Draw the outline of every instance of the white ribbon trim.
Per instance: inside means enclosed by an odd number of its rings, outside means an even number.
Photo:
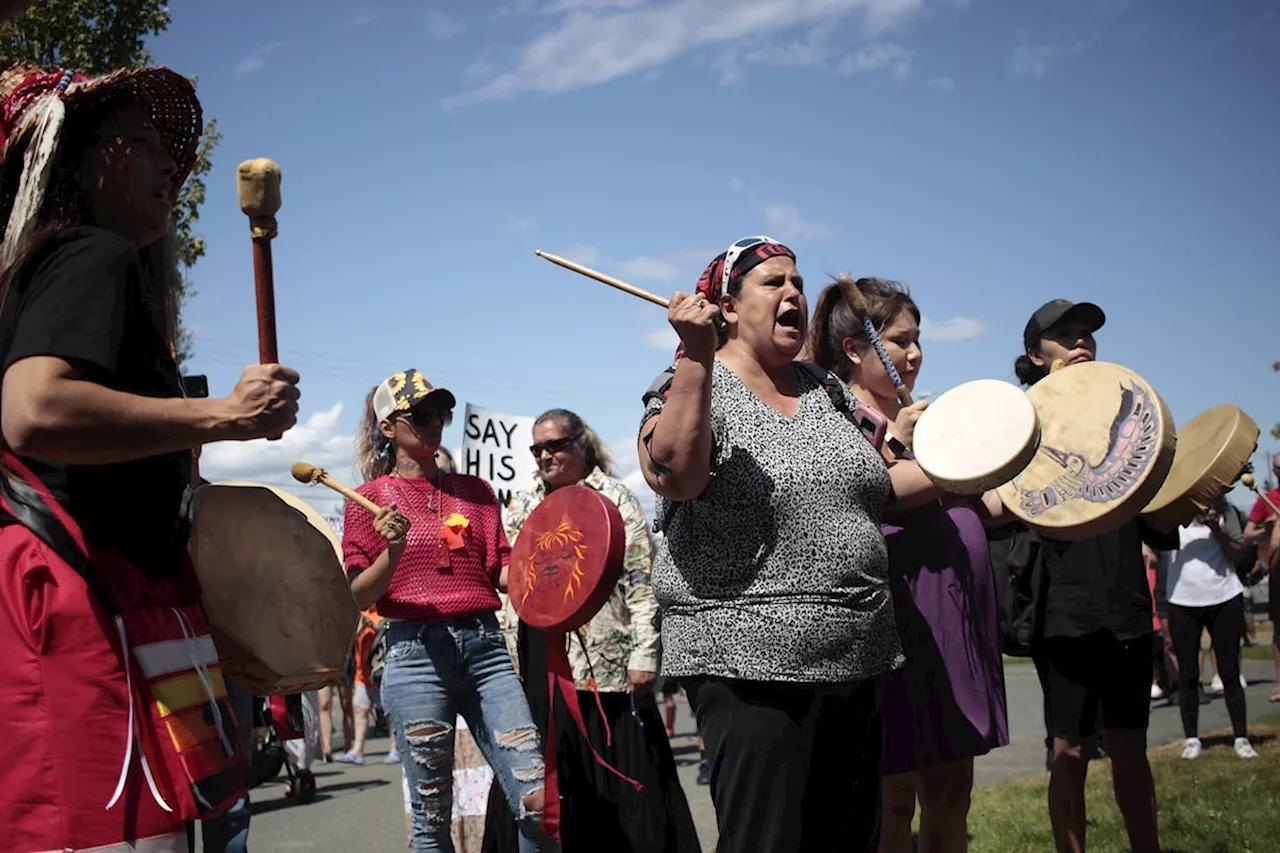
[[[134,709],[134,693],[132,685],[130,652],[122,615],[117,615],[114,620],[121,643],[128,695],[128,731],[126,741],[126,751],[115,791],[106,806],[106,810],[112,809],[123,793],[127,780],[132,759],[134,743],[138,735]],[[153,799],[165,811],[172,814],[173,810],[162,797],[154,780],[145,752],[139,747],[139,757],[147,784]]]

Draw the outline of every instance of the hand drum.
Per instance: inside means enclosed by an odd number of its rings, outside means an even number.
[[[1172,415],[1154,388],[1135,372],[1115,363],[1086,362],[1057,369],[1026,390],[1041,423],[1041,439],[1037,454],[1019,475],[996,490],[1007,510],[1047,538],[1064,541],[1085,540],[1118,529],[1139,515],[1160,489],[1173,463],[1176,441]]]
[[[586,486],[576,485],[556,489],[536,507],[522,526],[512,552],[508,576],[508,595],[520,619],[533,627],[553,632],[568,633],[588,623],[607,601],[620,577],[625,549],[625,527],[620,513],[612,501]]]
[[[1235,405],[1223,404],[1201,413],[1179,429],[1172,468],[1159,491],[1143,511],[1143,518],[1157,529],[1167,533],[1190,522],[1197,515],[1211,509],[1217,499],[1230,490],[1244,471],[1251,455],[1256,451],[1260,430],[1256,423]]]

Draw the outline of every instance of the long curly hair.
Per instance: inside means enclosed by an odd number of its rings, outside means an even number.
[[[380,431],[380,423],[374,411],[373,401],[378,386],[373,386],[366,395],[365,408],[355,438],[355,451],[356,467],[366,483],[391,473],[395,463],[395,453],[391,441]]]

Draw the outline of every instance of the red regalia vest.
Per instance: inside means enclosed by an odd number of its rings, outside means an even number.
[[[148,577],[113,549],[85,539],[80,528],[48,490],[16,457],[6,451],[3,459],[13,473],[0,489],[0,658],[7,664],[0,694],[9,721],[0,748],[0,846],[21,853],[93,850],[186,851],[185,822],[216,817],[236,802],[247,788],[247,765],[214,646],[200,602],[199,588],[185,559],[180,578]]]

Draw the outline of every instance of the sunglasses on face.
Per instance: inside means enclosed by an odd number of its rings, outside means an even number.
[[[416,408],[403,413],[402,417],[409,421],[415,428],[425,428],[437,424],[446,427],[452,424],[453,410]]]
[[[530,451],[535,458],[540,457],[544,451],[553,454],[560,452],[567,449],[582,436],[579,432],[575,434],[565,437],[540,443],[536,443],[530,446]]]

